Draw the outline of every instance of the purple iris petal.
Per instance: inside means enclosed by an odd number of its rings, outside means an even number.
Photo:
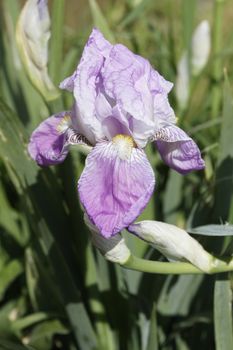
[[[117,150],[113,142],[101,142],[95,146],[87,158],[85,167],[78,184],[80,199],[90,219],[98,228],[103,236],[107,238],[114,235],[134,221],[146,206],[150,198],[154,188],[155,182],[153,171],[143,151],[137,148],[133,148],[130,157],[124,160],[120,158]]]
[[[156,119],[156,123],[157,129],[159,129],[167,126],[176,123],[176,118],[174,112],[169,103],[167,95],[163,93],[158,93],[154,95],[154,115],[156,116],[160,116]]]
[[[73,125],[93,144],[101,140],[106,139],[110,140],[124,129],[124,134],[131,135],[139,147],[143,148],[159,128],[163,127],[168,123],[175,123],[175,118],[174,113],[168,102],[167,95],[171,89],[173,84],[165,80],[159,73],[154,70],[146,59],[132,53],[129,49],[122,45],[111,45],[96,28],[92,32],[86,45],[80,62],[75,72],[61,83],[60,87],[73,92],[75,98],[74,115]],[[115,128],[117,124],[120,128]],[[115,134],[111,133],[115,130]]]
[[[31,135],[30,142],[28,146],[28,150],[31,157],[36,161],[39,166],[45,166],[57,164],[63,162],[67,155],[68,151],[68,145],[66,145],[66,140],[65,133],[59,131],[59,127],[64,119],[64,117],[70,115],[66,112],[61,112],[60,114],[54,115],[43,121]]]
[[[153,99],[148,86],[148,79],[150,71],[150,67],[149,62],[143,59],[138,60],[136,55],[135,55],[123,45],[119,44],[113,47],[108,58],[107,57],[103,71],[103,80],[105,89],[108,95],[118,102],[126,112],[138,119],[142,119],[145,118],[147,122],[152,121],[153,115]]]
[[[193,140],[182,130],[176,126],[173,125],[168,127],[161,129],[156,133],[156,144],[161,157],[167,165],[182,174],[185,174],[193,170],[199,170],[203,169],[205,165],[204,161],[201,156],[200,150]]]
[[[90,142],[94,144],[99,140],[105,138],[102,130],[101,121],[96,116],[95,106],[100,76],[100,71],[103,65],[105,57],[108,53],[112,46],[102,35],[99,31],[93,30],[86,45],[80,62],[74,74],[70,77],[64,80],[60,85],[61,88],[73,91],[74,95],[76,101],[74,111],[76,115],[76,123],[75,125],[80,132],[85,135]]]
[[[96,55],[97,61],[101,55],[103,59],[104,58],[108,56],[109,52],[112,47],[112,45],[105,39],[100,31],[94,28],[92,31],[87,43],[84,49],[82,57],[80,63],[85,63],[91,55],[95,57]],[[74,90],[75,86],[75,82],[78,72],[79,64],[75,72],[69,77],[63,80],[60,84],[60,88],[63,89],[67,90],[72,92]]]
[[[164,127],[164,119],[166,118],[168,123],[175,122],[175,118],[174,113],[167,100],[167,94],[172,87],[171,83],[166,81],[158,72],[154,71],[147,60],[139,56],[134,54],[123,45],[114,45],[103,66],[102,73],[104,87],[106,94],[112,98],[119,105],[121,109],[128,113],[125,117],[131,121],[131,131],[135,140],[140,147],[145,147],[146,143],[155,132],[159,125]]]
[[[128,135],[132,136],[130,128],[130,123],[126,116],[126,112],[123,111],[118,104],[112,106],[103,93],[100,92],[97,96],[96,101],[96,115],[97,119],[101,122],[102,129],[106,139],[110,140],[118,134]]]
[[[153,69],[151,69],[150,76],[149,87],[150,85],[150,91],[154,94],[159,93],[163,93],[168,94],[171,90],[174,84],[168,81],[155,70]],[[144,59],[139,56],[137,57],[139,57],[143,60]]]
[[[130,128],[130,122],[125,116],[126,113],[120,109],[119,105],[116,105],[116,106],[112,108],[112,116],[108,117],[103,120],[102,125],[104,132],[108,139],[110,140],[115,136],[118,134],[133,136],[131,131]]]

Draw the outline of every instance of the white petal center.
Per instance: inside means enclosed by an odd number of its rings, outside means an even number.
[[[128,160],[130,158],[132,150],[136,145],[132,137],[127,135],[119,134],[112,138],[113,145],[114,145],[118,155],[120,159],[124,160]]]

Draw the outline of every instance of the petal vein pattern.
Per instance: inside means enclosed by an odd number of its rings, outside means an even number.
[[[155,135],[156,145],[161,157],[166,164],[173,169],[182,174],[186,174],[193,170],[202,170],[205,166],[204,160],[202,159],[200,151],[198,147],[195,143],[183,130],[176,126],[173,125],[168,127],[158,130]]]
[[[69,117],[69,112],[62,112],[54,115],[43,121],[34,131],[31,136],[28,148],[29,153],[32,159],[36,161],[38,165],[43,166],[54,165],[63,162],[66,157],[68,153],[68,146],[66,143],[66,136],[65,131],[68,127],[68,123],[66,127],[66,122]]]
[[[90,219],[98,228],[103,236],[107,238],[114,235],[132,223],[143,210],[147,204],[154,190],[155,180],[153,171],[143,151],[137,148],[133,148],[130,157],[126,160],[120,159],[116,146],[111,142],[101,142],[96,145],[87,158],[85,167],[78,184],[80,199]]]

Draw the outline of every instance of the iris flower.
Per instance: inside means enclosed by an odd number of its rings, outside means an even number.
[[[86,145],[90,151],[86,159],[85,167],[78,183],[78,190],[81,202],[92,224],[96,226],[103,237],[109,238],[130,225],[140,214],[146,206],[154,190],[155,182],[154,172],[148,160],[144,150],[148,142],[153,142],[165,163],[170,167],[184,175],[192,170],[203,169],[204,165],[199,149],[192,139],[182,130],[175,125],[176,118],[168,100],[168,94],[172,88],[173,84],[165,80],[150,64],[147,60],[138,55],[133,54],[130,50],[121,44],[111,45],[98,30],[94,28],[85,47],[80,61],[74,73],[60,84],[60,88],[74,93],[74,104],[71,110],[62,112],[52,116],[42,122],[32,134],[29,145],[29,152],[32,158],[41,166],[53,165],[63,162],[71,145]]]

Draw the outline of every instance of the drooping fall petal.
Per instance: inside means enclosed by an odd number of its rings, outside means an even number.
[[[102,235],[107,238],[113,236],[133,222],[146,206],[154,189],[155,181],[153,171],[143,151],[137,148],[127,149],[123,143],[117,145],[113,142],[103,142],[96,145],[86,159],[86,165],[79,181],[78,188],[81,202],[85,209],[90,220],[99,230]]]
[[[204,161],[201,156],[200,150],[196,144],[183,130],[176,126],[172,125],[165,128],[160,129],[156,134],[156,145],[163,161],[170,167],[182,174],[185,174],[193,170],[199,170],[203,169],[205,165]]]
[[[28,150],[31,157],[36,161],[38,165],[43,166],[54,165],[63,162],[67,155],[70,145],[77,145],[83,147],[85,152],[90,151],[92,147],[86,142],[87,140],[80,134],[72,128],[71,116],[71,112],[62,112],[52,116],[47,119],[40,124],[34,131],[31,136],[30,141],[28,146]]]

